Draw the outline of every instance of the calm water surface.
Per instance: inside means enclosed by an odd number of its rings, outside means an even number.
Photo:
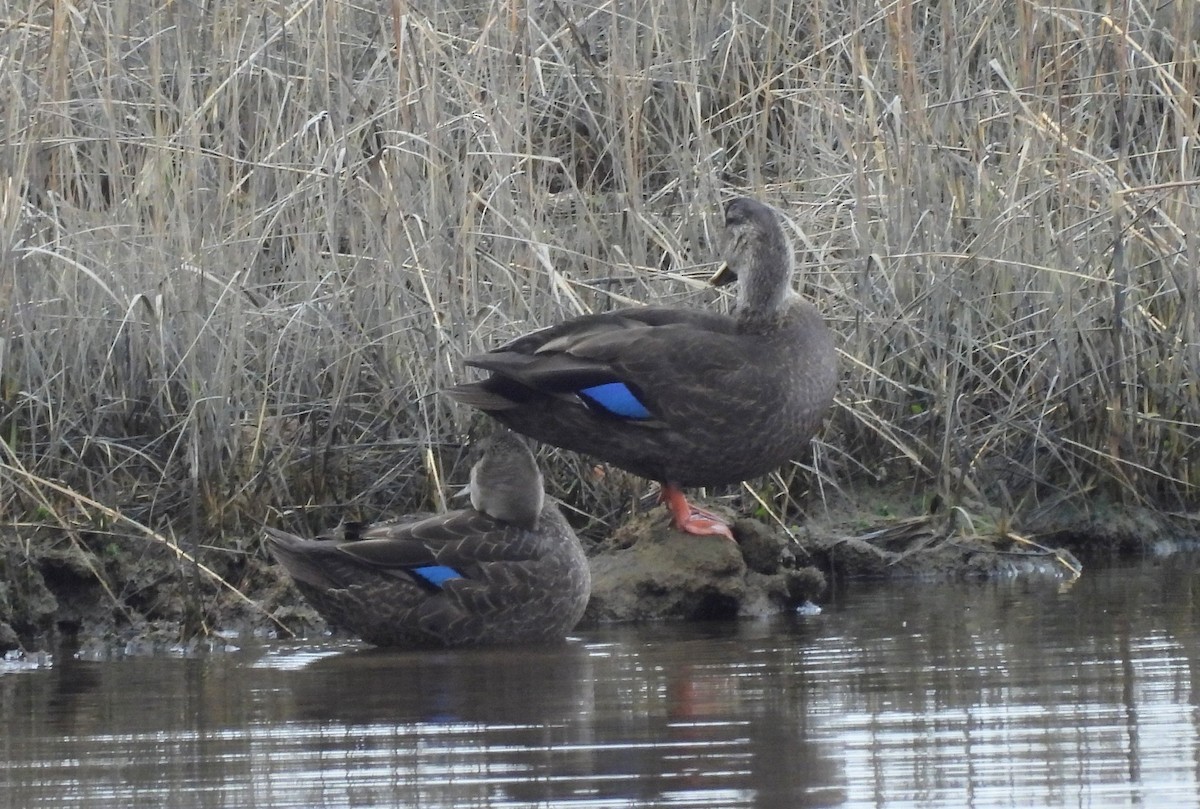
[[[12,807],[600,807],[1176,807],[1197,806],[1200,772],[1196,683],[1200,680],[1200,577],[1194,562],[1174,561],[1089,573],[1069,589],[1055,583],[853,586],[815,616],[709,625],[655,625],[580,631],[568,645],[545,649],[418,653],[372,652],[327,642],[245,645],[241,651],[198,659],[140,658],[104,662],[58,659],[50,669],[0,674],[0,808]]]

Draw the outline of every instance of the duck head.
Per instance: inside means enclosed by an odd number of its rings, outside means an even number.
[[[794,255],[791,243],[783,231],[778,214],[774,208],[747,197],[738,197],[729,202],[725,211],[725,261],[710,279],[712,285],[719,286],[739,281],[736,310],[740,318],[750,320],[769,319],[784,313],[794,293],[791,286],[794,269]]]
[[[522,438],[511,432],[503,431],[495,434],[485,441],[482,455],[472,468],[468,489],[472,505],[475,509],[503,522],[530,528],[536,523],[544,505],[545,494],[543,477],[532,453]]]

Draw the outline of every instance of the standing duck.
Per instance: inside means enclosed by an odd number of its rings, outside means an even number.
[[[341,536],[306,539],[266,527],[269,549],[293,578],[299,590],[326,620],[378,646],[454,646],[475,644],[549,641],[562,638],[581,618],[590,594],[590,571],[581,543],[557,507],[544,494],[542,474],[523,439],[506,431],[490,437],[470,474],[470,508],[399,524],[382,524],[341,531]]]
[[[660,498],[670,510],[673,527],[692,534],[732,536],[730,526],[717,515],[689,504],[680,487],[727,485],[767,473],[802,454],[832,402],[837,376],[834,341],[818,310],[793,289],[794,253],[775,209],[749,198],[734,198],[725,209],[727,260],[710,281],[715,285],[739,281],[734,314],[673,307],[640,307],[584,316],[529,333],[487,353],[467,357],[464,363],[490,372],[482,381],[457,385],[445,391],[452,399],[479,409],[515,431],[556,446],[584,453],[660,483]]]

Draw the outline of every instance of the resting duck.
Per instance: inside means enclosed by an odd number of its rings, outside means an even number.
[[[367,642],[382,646],[451,646],[491,643],[535,642],[561,639],[581,618],[590,594],[590,570],[580,542],[554,503],[545,497],[542,475],[528,447],[520,437],[506,431],[490,438],[470,475],[471,508],[399,524],[364,526],[342,531],[340,536],[310,540],[266,527],[270,550],[293,578],[299,590],[328,621],[358,635]]]
[[[485,412],[513,430],[549,444],[581,452],[660,483],[660,498],[669,508],[674,526],[688,533],[733,536],[728,524],[716,515],[688,503],[680,487],[733,484],[771,471],[802,454],[832,402],[837,376],[833,339],[818,310],[793,290],[794,254],[775,209],[749,198],[737,198],[726,206],[727,260],[710,281],[715,285],[740,281],[733,314],[672,307],[639,307],[583,316],[524,335],[485,354],[466,357],[465,364],[490,372],[484,380],[454,386],[445,391],[451,398]]]

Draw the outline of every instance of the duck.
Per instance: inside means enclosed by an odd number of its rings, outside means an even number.
[[[730,524],[716,513],[689,503],[682,488],[728,485],[769,473],[802,455],[832,404],[838,375],[834,338],[818,309],[794,289],[795,253],[776,209],[750,197],[737,197],[724,210],[725,259],[709,282],[716,287],[737,282],[735,303],[730,314],[702,308],[642,306],[580,316],[525,334],[485,353],[464,357],[465,365],[483,370],[487,377],[445,388],[450,399],[482,411],[511,430],[551,445],[584,454],[658,483],[660,501],[668,507],[673,528],[690,534],[734,537]]]
[[[268,526],[264,528],[269,550],[290,575],[300,592],[327,622],[340,627],[377,646],[412,648],[548,642],[564,639],[582,617],[590,594],[590,568],[581,542],[553,500],[545,495],[543,476],[524,438],[504,430],[486,440],[470,473],[470,507],[437,515],[386,524],[351,524],[311,540]]]

